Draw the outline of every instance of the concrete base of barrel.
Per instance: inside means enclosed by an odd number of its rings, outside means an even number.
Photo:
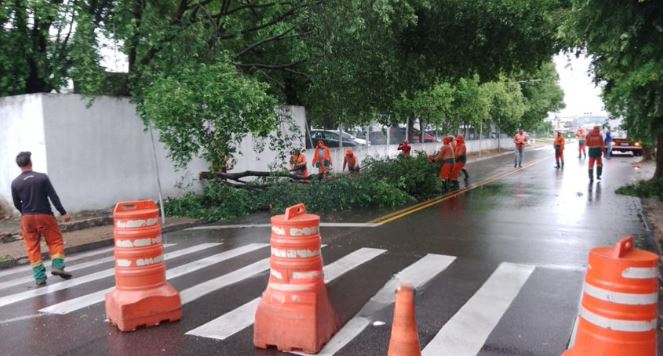
[[[257,308],[254,327],[254,346],[264,349],[275,346],[281,352],[301,351],[311,354],[319,352],[323,345],[327,343],[338,329],[338,324],[324,285],[316,293],[301,293],[293,294],[286,298],[280,293],[275,295],[268,290],[263,296],[261,303]]]
[[[119,330],[125,332],[134,331],[139,327],[147,327],[156,326],[163,322],[172,322],[181,319],[181,301],[179,293],[169,284],[167,283],[160,287],[147,290],[134,291],[118,290],[117,289],[105,296],[105,306],[107,317],[111,323],[117,326]]]

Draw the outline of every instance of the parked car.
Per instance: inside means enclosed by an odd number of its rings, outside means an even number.
[[[439,140],[437,140],[435,136],[428,132],[424,132],[424,141],[425,143],[430,142],[442,142]],[[420,141],[420,131],[416,129],[413,129],[412,134],[412,143],[419,143]],[[406,128],[400,128],[401,134],[404,139],[406,130]]]
[[[624,153],[627,152],[631,152],[635,156],[640,156],[643,154],[643,150],[640,141],[630,140],[627,138],[613,138],[612,145],[612,150],[613,154],[616,152]]]
[[[311,130],[310,134],[314,145],[315,145],[318,139],[323,139],[328,147],[340,147],[339,131],[317,130]],[[365,140],[358,139],[351,135],[347,133],[343,132],[343,147],[353,147],[365,144]]]

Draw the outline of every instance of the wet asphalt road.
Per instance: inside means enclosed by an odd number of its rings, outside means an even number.
[[[505,310],[498,314],[492,327],[471,325],[466,344],[476,343],[478,355],[558,355],[566,348],[575,315],[588,251],[593,247],[613,244],[625,235],[643,236],[645,232],[639,217],[639,200],[614,194],[614,189],[638,177],[631,157],[614,158],[606,163],[603,182],[589,185],[584,161],[573,157],[573,145],[568,146],[564,171],[554,169],[551,148],[527,152],[525,159],[533,165],[514,172],[511,154],[470,164],[471,183],[512,172],[500,179],[383,225],[370,227],[322,227],[325,264],[330,264],[362,248],[380,249],[384,252],[347,272],[328,284],[329,295],[341,325],[346,324],[392,277],[428,254],[436,254],[456,257],[448,268],[431,276],[417,291],[417,320],[421,345],[425,348],[446,324],[454,326],[457,319],[492,306],[472,303],[504,263],[520,265],[527,273],[523,284],[517,287]],[[114,285],[113,277],[102,274],[114,265],[108,258],[112,253],[99,251],[96,255],[70,262],[70,268],[86,262],[90,266],[76,271],[74,281],[91,280],[66,288],[58,288],[58,279],[50,278],[49,290],[42,295],[21,297],[34,290],[30,282],[12,285],[11,281],[26,275],[25,271],[0,274],[0,355],[273,355],[279,352],[254,349],[252,341],[253,327],[240,329],[223,340],[185,334],[260,296],[266,285],[268,270],[247,276],[236,283],[209,291],[184,304],[182,321],[122,334],[105,322],[103,302],[91,303],[63,315],[41,313],[39,309],[91,294]],[[270,230],[266,227],[236,229],[189,230],[169,234],[167,252],[195,249],[167,260],[169,271],[211,256],[255,243],[268,243]],[[388,303],[360,315],[371,323],[336,351],[336,355],[386,355],[394,304]],[[173,285],[181,292],[269,257],[269,248],[262,247],[171,279]],[[343,220],[366,223],[379,216],[376,212],[357,212]],[[219,243],[208,247],[195,250],[204,243]],[[500,293],[501,284],[487,294]],[[484,328],[485,338],[476,337]]]

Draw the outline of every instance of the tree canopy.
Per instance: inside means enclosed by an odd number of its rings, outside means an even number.
[[[592,57],[592,67],[597,83],[603,83],[603,98],[607,108],[613,115],[624,117],[624,126],[633,137],[650,143],[657,142],[657,167],[654,178],[663,178],[663,2],[652,0],[629,1],[605,0],[574,0],[571,15],[565,25],[564,33],[570,47],[584,48]]]
[[[77,91],[86,94],[117,93],[131,96],[144,120],[157,126],[173,157],[182,163],[198,153],[211,158],[234,153],[240,139],[249,132],[262,137],[274,129],[279,121],[275,110],[267,110],[268,105],[297,104],[306,106],[311,120],[362,125],[377,116],[396,119],[415,114],[453,129],[460,122],[474,123],[495,118],[506,125],[522,117],[525,123],[541,121],[546,111],[558,108],[552,74],[544,84],[517,85],[522,76],[538,77],[537,73],[550,67],[550,57],[561,49],[557,36],[561,16],[568,10],[566,0],[515,1],[511,0],[374,0],[298,0],[292,1],[246,0],[15,0],[0,4],[0,95],[56,91],[72,80]],[[107,74],[100,64],[104,38],[118,42],[127,56],[129,72],[125,75]]]

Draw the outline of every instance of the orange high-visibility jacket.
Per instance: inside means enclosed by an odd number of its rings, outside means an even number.
[[[575,135],[578,140],[585,140],[586,136],[586,134],[584,128],[579,128],[576,133],[576,135]]]
[[[322,166],[324,165],[324,161],[329,161],[330,166],[332,163],[331,155],[330,151],[328,147],[323,145],[324,146],[319,146],[315,148],[315,149],[312,163],[314,167],[318,162]],[[320,149],[324,150],[324,157],[320,157]]]
[[[453,161],[455,157],[453,149],[450,145],[451,144],[444,144],[441,148],[439,154],[435,157],[435,161],[437,161],[442,160],[446,162],[450,160]]]
[[[557,148],[558,145],[560,150],[564,150],[565,142],[565,138],[562,136],[557,136],[555,139],[554,143],[554,147]]]
[[[587,147],[600,147],[601,149],[605,149],[605,143],[603,137],[600,132],[601,131],[593,130],[586,135],[585,139]]]
[[[524,147],[525,143],[527,140],[527,138],[525,134],[523,134],[517,133],[514,138],[514,142],[518,148]]]
[[[346,166],[350,167],[354,167],[356,165],[356,161],[357,161],[355,154],[349,155],[346,154],[344,157],[343,169],[345,169]]]
[[[300,166],[304,166],[304,170],[300,172],[302,172],[302,176],[306,177],[307,175],[308,177],[307,163],[307,159],[305,155],[306,154],[300,153],[300,154],[291,158],[291,169],[293,169]]]

